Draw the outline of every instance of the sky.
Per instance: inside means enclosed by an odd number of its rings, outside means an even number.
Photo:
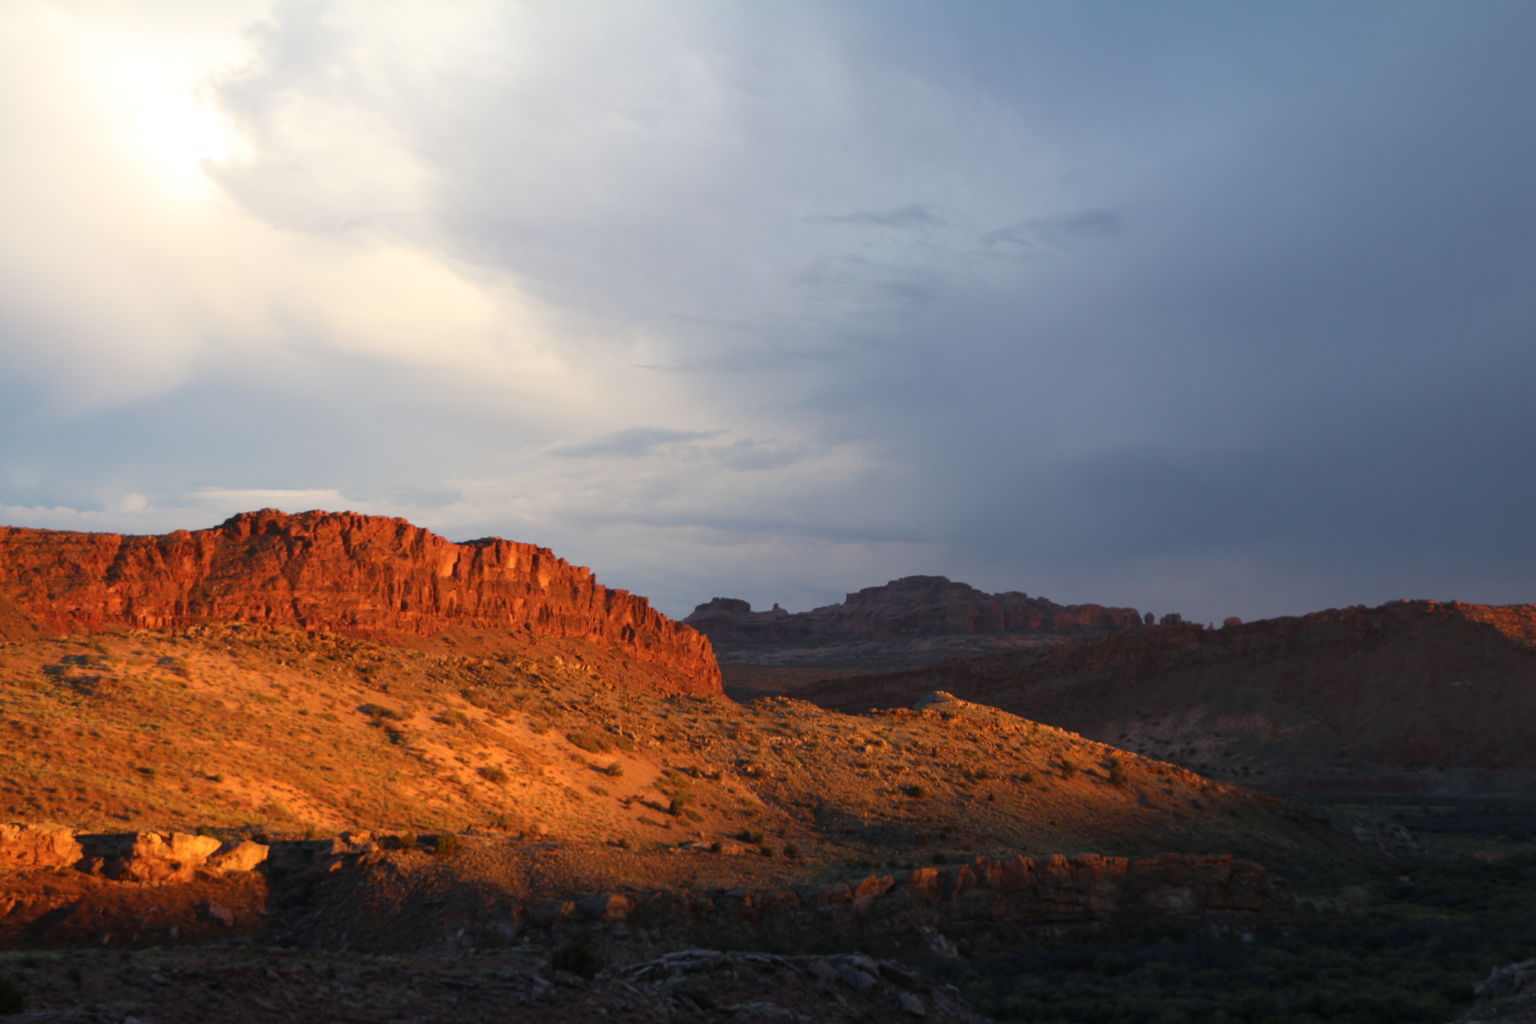
[[[0,524],[141,533],[211,526],[239,510],[319,508],[401,516],[456,540],[495,535],[544,545],[678,616],[716,595],[803,610],[906,574],[941,574],[981,587],[1221,621],[1407,598],[1536,604],[1536,4],[1523,0],[1196,2],[821,0],[314,0],[7,0],[0,21]]]

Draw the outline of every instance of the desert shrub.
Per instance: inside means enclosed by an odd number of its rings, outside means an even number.
[[[452,726],[463,726],[468,724],[469,720],[465,713],[457,709],[446,709],[435,716],[435,720],[440,724]]]
[[[789,859],[799,859],[800,853],[797,844],[791,843],[787,843],[783,848],[782,852],[785,857]]]
[[[1122,787],[1128,784],[1129,778],[1125,765],[1122,759],[1118,757],[1111,757],[1108,763],[1108,780],[1113,785]]]
[[[600,769],[602,773],[611,777],[617,777],[622,775],[624,771],[623,765],[619,762],[615,761]]]
[[[591,730],[581,730],[566,734],[567,740],[578,748],[593,753],[602,753],[611,749],[612,745],[609,737],[602,733]]]
[[[584,978],[590,979],[597,973],[599,966],[596,954],[584,942],[572,941],[554,952],[551,957],[551,968],[555,970],[566,971]]]
[[[432,852],[435,857],[450,857],[459,853],[462,847],[458,835],[451,833],[440,833],[436,837]]]
[[[26,1007],[25,996],[19,984],[15,979],[0,975],[0,1014],[18,1014],[24,1011]]]
[[[901,787],[901,791],[907,796],[913,798],[920,798],[924,796],[926,791],[923,786],[916,784],[909,784]]]
[[[671,796],[668,806],[668,812],[674,816],[681,816],[693,801],[693,797],[689,794],[685,792],[677,792]]]
[[[734,837],[745,843],[751,845],[758,845],[762,843],[764,838],[763,833],[753,831],[749,829],[744,829]]]
[[[483,778],[488,781],[497,784],[504,784],[509,781],[509,776],[507,772],[498,766],[482,766],[477,769],[477,773]]]
[[[1060,757],[1057,763],[1063,778],[1069,779],[1075,776],[1078,770],[1076,764],[1065,757]]]
[[[367,703],[360,706],[358,710],[372,719],[376,721],[393,720],[397,721],[406,719],[407,715],[400,710],[383,705],[372,703]]]

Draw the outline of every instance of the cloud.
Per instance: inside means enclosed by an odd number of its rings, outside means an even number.
[[[683,442],[717,438],[727,431],[680,430],[649,427],[637,427],[616,431],[589,439],[560,443],[549,448],[553,454],[568,458],[617,457],[636,458],[663,446],[675,445]]]
[[[805,222],[813,224],[835,224],[882,227],[903,230],[922,230],[945,227],[950,222],[934,204],[916,202],[886,210],[833,215],[825,214],[806,217]]]
[[[1080,242],[1101,240],[1115,237],[1123,232],[1125,224],[1123,216],[1116,211],[1108,209],[1088,209],[1052,217],[1028,218],[983,234],[980,241],[989,248],[1034,251],[1045,249],[1066,249]]]

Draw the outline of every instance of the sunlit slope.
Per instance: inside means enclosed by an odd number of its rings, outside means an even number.
[[[925,851],[1314,852],[1333,841],[1318,822],[1284,804],[993,709],[940,699],[925,708],[854,717],[783,699],[739,705],[723,698],[655,697],[612,687],[575,646],[546,645],[542,657],[490,659],[440,655],[267,627],[225,625],[175,635],[141,632],[0,645],[0,820],[49,820],[89,829],[252,827],[275,833],[332,833],[347,829],[482,830],[553,842],[614,844],[643,849],[690,844],[784,848],[807,860]]]

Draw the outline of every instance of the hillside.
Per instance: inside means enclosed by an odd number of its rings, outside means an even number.
[[[1085,605],[1063,605],[1019,592],[989,594],[942,576],[910,576],[848,594],[843,602],[793,614],[778,607],[755,612],[745,600],[718,597],[697,606],[684,622],[710,637],[722,663],[792,670],[799,667],[880,668],[926,664],[963,655],[1056,643],[1065,638],[1140,630],[1147,622],[1136,609]]]
[[[433,654],[338,636],[235,623],[174,633],[134,632],[0,645],[0,820],[53,821],[87,829],[245,828],[276,834],[337,833],[351,828],[479,832],[561,844],[642,852],[724,842],[745,831],[777,850],[792,843],[807,863],[959,852],[1279,852],[1311,849],[1313,822],[1298,822],[1291,808],[1167,765],[976,704],[939,700],[922,709],[850,717],[787,699],[739,705],[723,698],[659,697],[615,687],[600,664],[549,640],[537,659]],[[759,858],[704,859],[718,871],[761,870]]]
[[[1536,776],[1536,748],[1529,742],[1529,725],[1536,713],[1536,609],[1417,601],[1335,610],[1208,630],[1183,624],[1043,649],[985,656],[907,672],[827,681],[796,692],[826,707],[847,709],[903,705],[936,688],[1212,774],[1279,792],[1482,794],[1525,791]]]

